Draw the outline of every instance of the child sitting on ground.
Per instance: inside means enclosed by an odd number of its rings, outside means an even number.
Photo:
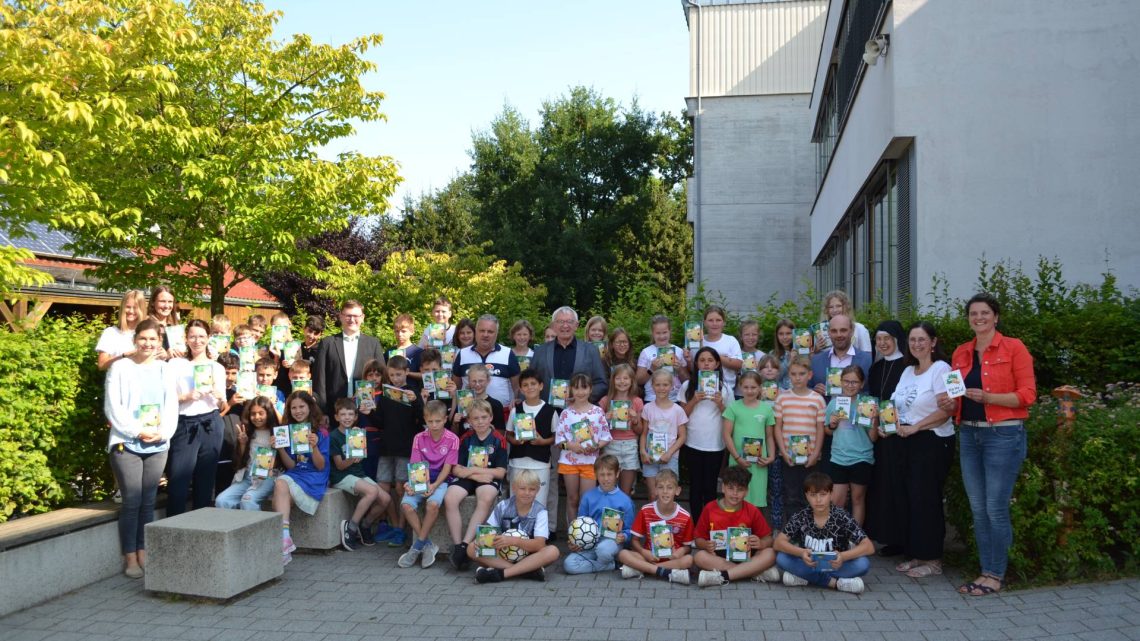
[[[634,511],[632,500],[617,487],[620,464],[614,455],[602,455],[594,462],[593,469],[598,485],[583,495],[578,511],[578,517],[588,516],[598,523],[603,535],[592,550],[581,550],[571,541],[567,543],[570,551],[564,562],[564,568],[567,574],[582,574],[615,570],[615,560],[620,550],[624,549],[630,538],[630,529],[633,523]],[[606,508],[620,512],[620,523],[605,519]]]
[[[751,480],[751,471],[744,467],[728,467],[720,476],[723,492],[722,499],[710,501],[702,511],[696,526],[694,564],[701,569],[697,583],[702,587],[719,586],[734,580],[754,579],[764,581],[775,581],[779,579],[779,571],[774,567],[776,560],[772,545],[772,533],[759,509],[745,500]],[[729,541],[728,528],[747,528],[751,531],[745,540]],[[728,557],[731,549],[746,552],[746,561],[730,561]]]
[[[514,477],[511,487],[511,497],[498,503],[487,520],[487,524],[499,528],[501,532],[494,537],[492,546],[498,552],[493,556],[481,556],[479,545],[470,545],[467,549],[468,557],[479,565],[474,576],[479,583],[496,583],[508,578],[519,577],[545,582],[545,567],[558,560],[559,552],[555,546],[547,544],[549,517],[544,506],[536,501],[541,485],[534,470],[522,469]],[[514,562],[503,557],[503,550],[509,550],[512,546],[527,554]],[[527,538],[504,535],[511,530],[521,531]]]
[[[811,472],[802,485],[809,506],[791,516],[776,539],[777,563],[784,572],[783,581],[786,586],[802,586],[810,584],[856,594],[863,592],[864,584],[861,578],[871,568],[867,556],[874,553],[874,544],[848,512],[832,503],[833,482],[828,475],[818,472]]]
[[[341,398],[334,403],[335,416],[338,426],[330,435],[330,451],[333,464],[329,478],[330,486],[358,497],[351,520],[342,520],[340,525],[342,546],[351,552],[360,545],[373,546],[373,527],[390,503],[390,496],[381,490],[376,481],[366,475],[362,467],[363,456],[347,457],[346,446],[349,442],[348,429],[357,427],[357,412],[353,399]]]
[[[651,574],[662,580],[686,585],[690,583],[689,569],[693,563],[693,556],[689,553],[693,537],[693,526],[689,512],[675,502],[681,491],[678,475],[669,468],[659,470],[657,477],[657,500],[645,505],[637,512],[632,529],[632,549],[622,550],[618,553],[618,561],[623,564],[620,569],[624,579],[640,578],[646,574]],[[668,527],[664,532],[654,526],[663,523]]]

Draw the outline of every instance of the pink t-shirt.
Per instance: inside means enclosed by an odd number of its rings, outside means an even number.
[[[430,481],[435,481],[444,465],[450,464],[455,466],[458,462],[458,453],[460,442],[458,436],[446,428],[438,441],[434,440],[428,430],[417,433],[413,439],[410,462],[428,462]]]
[[[668,442],[670,447],[676,442],[678,435],[678,427],[688,423],[688,417],[684,410],[681,406],[671,402],[667,409],[662,409],[655,401],[645,405],[641,414],[646,426],[646,434],[663,433],[668,435]],[[649,438],[647,435],[647,443]]]
[[[611,434],[613,441],[636,440],[637,436],[632,429],[614,429],[611,421]],[[635,396],[630,399],[630,416],[641,416],[644,403],[640,398]],[[605,396],[599,401],[599,405],[605,412],[609,413],[610,396]]]

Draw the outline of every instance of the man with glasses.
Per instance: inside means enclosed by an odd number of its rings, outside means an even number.
[[[809,383],[817,393],[823,395],[826,401],[830,402],[830,390],[827,381],[829,369],[842,368],[853,364],[858,365],[863,372],[865,382],[872,362],[872,353],[856,349],[853,343],[853,320],[845,314],[837,314],[831,318],[829,326],[829,335],[831,347],[814,355],[811,359],[812,365],[812,377]],[[832,437],[826,429],[818,465],[815,470],[829,474]],[[866,385],[859,391],[866,392]]]
[[[361,333],[364,316],[362,305],[356,300],[346,300],[339,313],[341,333],[323,338],[318,345],[313,370],[313,390],[316,401],[329,417],[335,416],[334,405],[337,399],[354,396],[354,382],[363,379],[364,364],[373,359],[384,362],[382,347],[378,339]]]

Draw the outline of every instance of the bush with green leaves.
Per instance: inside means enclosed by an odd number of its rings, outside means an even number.
[[[18,516],[42,512],[80,499],[93,500],[103,498],[113,485],[106,457],[107,430],[103,414],[103,374],[97,370],[94,346],[106,322],[67,318],[46,318],[32,331],[21,333],[0,331],[0,413],[0,488],[0,522]]]

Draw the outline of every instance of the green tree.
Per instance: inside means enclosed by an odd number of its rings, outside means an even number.
[[[475,202],[470,190],[471,177],[464,173],[455,179],[444,189],[423,194],[417,199],[407,196],[404,201],[400,219],[386,219],[377,230],[383,242],[402,249],[415,249],[433,252],[453,253],[475,242],[473,212]]]
[[[364,89],[360,77],[376,67],[361,56],[382,41],[379,35],[364,36],[341,46],[320,45],[301,34],[282,44],[271,39],[279,15],[250,0],[131,0],[85,2],[57,0],[14,5],[11,30],[22,33],[37,24],[38,34],[21,36],[38,44],[5,59],[23,75],[8,88],[21,113],[42,113],[36,146],[67,167],[65,181],[79,186],[52,185],[63,194],[48,204],[24,198],[11,213],[16,220],[42,220],[76,234],[75,250],[102,256],[108,261],[94,272],[107,287],[148,285],[167,280],[181,298],[209,287],[213,312],[221,312],[227,291],[249,275],[284,269],[307,273],[316,267],[316,255],[298,248],[296,241],[346,227],[350,216],[382,213],[398,179],[392,159],[345,153],[330,161],[318,158],[317,149],[353,132],[353,123],[379,120],[383,93]],[[57,70],[37,83],[37,68],[70,58],[70,42],[103,41],[103,54],[96,45],[82,70]],[[57,135],[52,123],[74,111],[74,128],[85,129],[88,135]],[[95,110],[105,102],[109,113],[96,118]],[[87,16],[86,20],[59,18],[60,14]]]

